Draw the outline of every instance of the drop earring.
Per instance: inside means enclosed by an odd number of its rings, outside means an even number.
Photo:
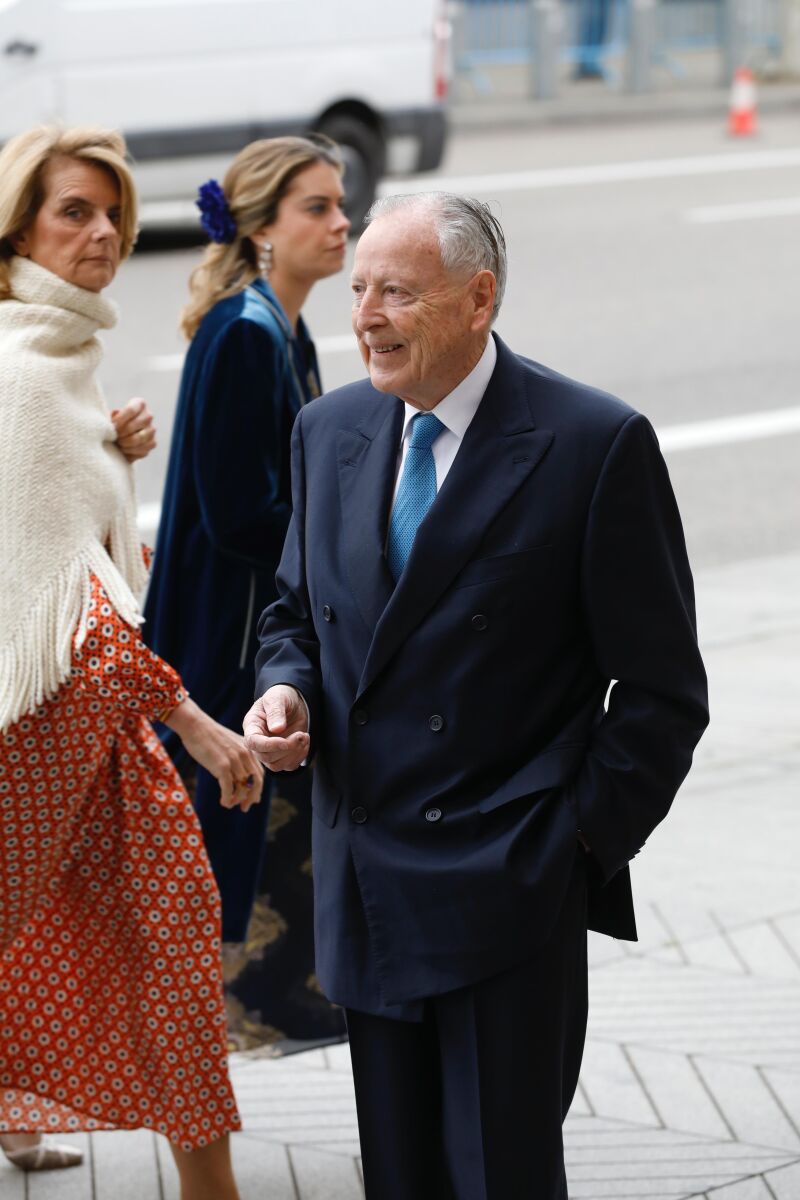
[[[271,243],[265,241],[259,245],[257,262],[259,273],[266,281],[273,266],[273,248]]]

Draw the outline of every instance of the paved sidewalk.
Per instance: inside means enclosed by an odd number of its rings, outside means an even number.
[[[679,55],[673,61],[679,71],[666,70],[664,62],[653,69],[652,91],[635,94],[624,89],[624,64],[620,58],[614,65],[614,76],[609,80],[575,80],[563,63],[559,74],[557,95],[547,101],[529,96],[530,83],[525,65],[501,65],[479,68],[473,75],[457,72],[450,92],[449,119],[453,130],[476,132],[480,130],[555,125],[637,122],[727,115],[731,91],[721,80],[722,65],[719,54],[712,51]],[[760,115],[784,112],[800,112],[800,78],[789,78],[785,73],[762,76],[756,82],[756,102]]]
[[[473,132],[517,128],[534,128],[551,125],[575,125],[618,124],[716,116],[724,123],[729,109],[729,89],[721,86],[691,86],[636,95],[608,88],[605,84],[590,81],[565,86],[555,99],[543,101],[520,95],[497,94],[478,98],[463,98],[452,103],[449,110],[449,120],[453,131]],[[760,116],[781,113],[800,113],[800,81],[760,83],[757,90],[757,107]]]
[[[565,1129],[571,1200],[687,1200],[798,1200],[800,1189],[800,905],[797,862],[800,849],[800,730],[796,674],[800,651],[800,559],[798,555],[709,570],[697,578],[701,633],[711,680],[712,724],[674,812],[633,865],[641,941],[633,947],[598,937],[591,942],[591,1015],[581,1086]],[[234,1141],[243,1200],[357,1200],[363,1198],[352,1087],[346,1046],[279,1059],[237,1057],[233,1072],[247,1130]],[[145,1132],[107,1133],[76,1139],[90,1150],[87,1168],[29,1179],[0,1164],[0,1200],[178,1200],[167,1147]]]

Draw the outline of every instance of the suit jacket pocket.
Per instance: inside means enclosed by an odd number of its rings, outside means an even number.
[[[534,573],[544,565],[552,546],[548,543],[509,554],[476,559],[468,563],[458,575],[453,586],[459,588],[471,586],[480,583],[526,576]]]
[[[478,804],[478,811],[488,813],[511,801],[527,795],[566,785],[576,773],[585,757],[586,747],[584,743],[568,743],[554,746],[538,755],[523,766],[503,784]]]

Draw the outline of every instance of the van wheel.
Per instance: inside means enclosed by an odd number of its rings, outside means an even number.
[[[357,118],[346,114],[335,114],[320,124],[320,131],[338,143],[345,166],[344,179],[346,212],[351,222],[351,234],[357,234],[361,230],[365,216],[374,199],[378,181],[383,173],[385,158],[385,148],[380,135],[371,127]]]

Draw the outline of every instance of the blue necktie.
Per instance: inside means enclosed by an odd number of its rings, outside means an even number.
[[[431,446],[445,427],[433,413],[421,413],[414,416],[411,427],[411,437],[395,502],[391,516],[387,546],[387,562],[396,582],[409,558],[418,528],[437,495],[435,464]]]

